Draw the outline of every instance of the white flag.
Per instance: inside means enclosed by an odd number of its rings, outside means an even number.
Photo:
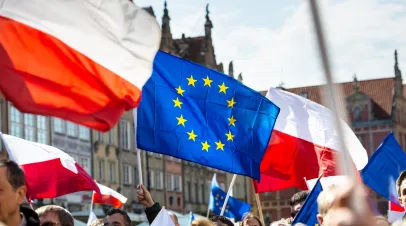
[[[173,221],[164,207],[163,207],[157,216],[152,223],[151,226],[175,226],[174,222]]]

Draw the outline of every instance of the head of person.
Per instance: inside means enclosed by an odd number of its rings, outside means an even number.
[[[249,213],[249,214],[245,216],[243,220],[241,225],[244,226],[263,226],[259,218],[255,215],[251,213]]]
[[[68,226],[74,226],[74,220],[70,212],[65,209],[62,207],[55,205],[47,205],[39,208],[34,211],[38,214],[38,215],[40,219],[40,223],[41,225]]]
[[[401,205],[405,208],[406,204],[406,170],[405,170],[401,172],[399,177],[398,178],[396,182],[396,187],[398,195],[398,199]]]
[[[213,222],[209,221],[211,220],[201,218],[199,219],[197,219],[192,222],[191,226],[214,226]]]
[[[23,202],[25,198],[27,189],[25,185],[25,176],[24,172],[18,165],[18,164],[10,160],[4,160],[0,160],[0,221],[6,224],[20,216],[20,206]]]
[[[223,216],[215,216],[211,218],[210,219],[213,223],[215,226],[234,226],[234,225],[230,220]]]
[[[175,226],[179,226],[178,220],[177,216],[173,213],[172,212],[168,212],[168,213],[172,220]]]
[[[131,226],[131,220],[126,212],[120,209],[112,208],[114,209],[111,209],[107,212],[105,220],[106,225],[111,226]]]
[[[391,225],[387,218],[386,218],[383,216],[377,216],[375,217],[376,221],[376,224],[374,225],[379,226],[389,226]]]
[[[308,195],[308,191],[301,191],[295,194],[294,194],[290,200],[290,207],[291,217],[294,218],[301,208],[306,199]]]
[[[98,219],[94,221],[91,223],[91,226],[104,226],[105,222],[104,219]]]
[[[280,221],[276,221],[272,222],[270,226],[286,226],[290,224],[288,224],[283,220],[278,220]]]
[[[337,189],[337,186],[333,185],[332,185],[323,190],[319,195],[317,199],[318,211],[319,212],[317,216],[318,222],[319,220],[320,225],[323,225],[323,223],[328,217],[328,213],[332,206],[333,206],[335,198],[335,189]]]

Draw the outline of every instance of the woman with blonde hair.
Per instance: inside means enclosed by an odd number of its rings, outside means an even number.
[[[210,221],[210,220],[203,218],[199,218],[201,219],[197,219],[192,222],[191,226],[214,226],[213,222]]]
[[[252,213],[248,213],[250,214],[246,215],[241,223],[241,226],[264,226],[258,216],[257,216]]]

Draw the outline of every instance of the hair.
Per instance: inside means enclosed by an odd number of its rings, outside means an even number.
[[[247,214],[244,218],[241,223],[241,225],[244,225],[245,222],[249,220],[255,220],[260,224],[258,225],[263,226],[262,222],[261,222],[260,218],[252,213],[248,213],[250,214]]]
[[[105,219],[96,219],[98,220],[94,220],[91,224],[91,226],[104,226],[105,221],[103,220]]]
[[[25,185],[25,176],[24,171],[20,168],[18,164],[8,159],[1,159],[0,162],[0,167],[6,167],[7,171],[7,177],[8,181],[12,187],[14,191],[20,187]]]
[[[53,213],[57,215],[58,219],[61,224],[61,226],[74,226],[74,220],[70,212],[65,209],[62,207],[55,205],[45,205],[47,206],[43,206],[35,210],[39,217],[41,217],[49,213]]]
[[[118,214],[117,213],[123,216],[125,222],[125,226],[131,226],[131,220],[128,215],[126,211],[120,209],[114,208],[110,209],[107,213],[106,216],[110,216],[114,214]]]
[[[179,224],[178,219],[176,215],[177,214],[175,214],[172,212],[168,212],[169,215],[174,221],[175,226],[177,224]]]
[[[290,202],[289,206],[290,205],[292,207],[296,205],[305,201],[309,193],[307,192],[309,191],[301,191],[296,193],[291,197]]]
[[[335,185],[331,185],[322,191],[319,195],[317,199],[318,210],[319,214],[321,214],[323,217],[329,211],[332,206],[335,199],[334,195],[332,192],[338,187]]]
[[[198,219],[197,219],[192,222],[191,226],[214,226],[213,222],[210,221],[210,220],[202,218]]]
[[[213,216],[213,217],[209,219],[214,223],[215,226],[234,226],[234,225],[230,220],[223,216]]]
[[[402,182],[406,179],[406,170],[405,170],[401,172],[399,177],[398,178],[396,182],[396,187],[398,194],[399,198],[402,194],[401,193],[401,186]]]
[[[391,225],[387,218],[381,215],[379,215],[375,217],[376,221],[385,221],[383,222],[387,223],[387,225]]]
[[[280,220],[272,222],[270,226],[285,226],[290,225],[283,219]]]

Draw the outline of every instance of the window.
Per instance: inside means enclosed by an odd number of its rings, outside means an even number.
[[[109,162],[109,182],[111,183],[115,183],[115,175],[116,177],[115,170],[115,163],[113,162]]]
[[[57,118],[53,118],[53,128],[54,132],[59,133],[63,133],[61,134],[65,133],[65,121],[64,121],[61,119]]]
[[[187,193],[185,190],[185,193],[189,194],[185,197],[187,197],[187,201],[192,201],[192,197],[191,199],[192,195],[192,188],[191,183],[189,180],[187,183]]]
[[[48,132],[47,121],[45,116],[42,116],[38,115],[37,118],[37,141],[38,143],[47,144],[48,142],[48,135],[47,137]]]
[[[173,188],[173,175],[169,174],[166,175],[167,189],[166,187],[167,191],[171,191],[175,190]]]
[[[98,179],[102,181],[104,180],[104,160],[98,160]]]
[[[75,154],[70,154],[70,155],[74,160],[76,162],[80,164],[78,156]]]
[[[170,196],[169,199],[169,205],[172,206],[173,204],[173,200],[174,202],[173,198],[174,200],[173,196]]]
[[[150,175],[150,184],[151,188],[155,188],[155,179],[154,181],[155,177],[154,179],[155,174],[153,170],[151,170],[150,173],[149,177]]]
[[[136,185],[140,184],[139,180],[139,176],[138,169],[137,167],[134,167],[134,184]]]
[[[114,128],[112,128],[108,133],[108,144],[114,144]]]
[[[303,92],[300,93],[300,97],[301,96],[305,98],[308,98],[308,93],[303,91]]]
[[[90,140],[90,131],[87,127],[81,126],[79,126],[79,138],[83,140],[88,141]]]
[[[163,189],[163,172],[155,171],[154,174],[155,172],[154,179],[154,184],[156,189]]]
[[[10,105],[10,133],[13,137],[14,136],[22,138],[22,123],[21,121],[22,113],[19,112],[14,106]]]
[[[131,126],[129,121],[123,120],[121,122],[120,120],[119,129],[120,145],[123,149],[130,150],[131,150]]]
[[[195,197],[194,201],[197,202],[201,203],[201,199],[199,198],[201,198],[200,194],[201,190],[200,192],[198,188],[198,184],[197,181],[194,185],[195,193]]]
[[[180,207],[181,205],[181,198],[179,196],[177,199],[177,206]]]
[[[206,201],[206,195],[207,197],[206,192],[205,184],[202,184],[200,185],[201,187],[200,191],[201,189],[201,197],[202,195],[201,199],[203,203],[204,202]]]
[[[96,131],[97,137],[97,141],[103,142],[104,134],[103,133],[98,131],[97,133]]]
[[[354,108],[353,112],[354,116],[354,120],[357,121],[361,121],[361,107],[358,106]]]
[[[124,184],[131,184],[131,177],[132,179],[131,172],[131,167],[128,165],[123,165],[123,178],[124,176],[123,180]]]
[[[81,165],[83,169],[85,169],[86,172],[90,174],[91,173],[90,170],[89,163],[89,159],[85,157],[81,157],[80,165]]]
[[[78,130],[77,125],[71,122],[67,122],[67,135],[73,137],[77,137]]]
[[[174,178],[174,190],[178,192],[181,192],[182,191],[181,176],[175,175]]]
[[[36,141],[35,136],[34,119],[34,115],[30,114],[24,114],[24,139],[35,142]]]

